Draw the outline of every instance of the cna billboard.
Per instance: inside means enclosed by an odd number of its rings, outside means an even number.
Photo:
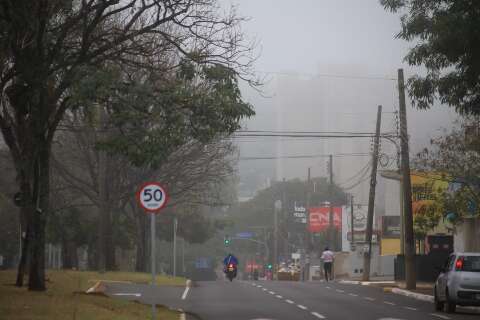
[[[309,224],[308,228],[309,232],[314,233],[322,232],[328,228],[330,223],[329,219],[330,207],[314,207],[309,209]],[[342,207],[333,207],[333,225],[337,230],[341,230],[342,222]]]

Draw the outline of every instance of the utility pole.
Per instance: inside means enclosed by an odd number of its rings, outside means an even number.
[[[274,241],[273,263],[274,268],[273,272],[276,273],[277,269],[278,257],[278,214],[279,212],[282,208],[282,201],[280,200],[276,200],[274,204],[274,234],[273,232]]]
[[[333,201],[333,155],[329,155],[329,167],[328,165],[330,179],[329,180],[330,184],[329,185],[329,200],[330,198],[329,205],[329,244],[332,250],[335,251],[336,249],[336,245],[334,227],[334,222]]]
[[[106,271],[107,263],[107,250],[111,250],[111,248],[107,248],[107,237],[111,237],[111,234],[106,234],[107,224],[107,215],[109,214],[105,204],[107,196],[106,174],[107,168],[107,155],[105,150],[100,149],[98,152],[98,170],[97,179],[99,204],[97,208],[100,217],[98,227],[100,231],[98,234],[98,250],[97,255],[98,269],[100,273],[104,273]],[[97,134],[100,140],[105,140],[106,113],[105,108],[102,104],[98,103],[96,104],[99,122],[97,126]]]
[[[411,183],[409,159],[409,148],[405,96],[405,89],[403,69],[398,69],[399,110],[400,129],[401,149],[401,159],[403,190],[404,227],[405,237],[404,249],[405,251],[405,272],[406,288],[411,290],[416,288],[415,252],[415,243],[413,229],[412,197],[411,194]]]
[[[355,244],[354,237],[354,197],[352,193],[351,198],[351,233],[351,248],[352,250]]]
[[[177,242],[177,231],[178,221],[176,217],[175,216],[173,223],[173,277],[176,277],[176,264],[177,250],[176,246]]]
[[[370,270],[372,250],[372,234],[373,228],[374,208],[376,185],[376,179],[378,162],[380,137],[381,121],[382,105],[378,106],[377,116],[376,131],[374,145],[371,176],[369,197],[368,208],[367,220],[366,233],[366,240],[368,244],[368,251],[364,253],[364,262],[362,280],[364,281],[368,281],[370,277]]]

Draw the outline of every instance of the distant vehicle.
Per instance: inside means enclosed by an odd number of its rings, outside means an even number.
[[[193,280],[200,281],[213,281],[217,279],[217,276],[215,270],[215,265],[212,258],[208,257],[198,257],[188,268],[188,277]]]
[[[466,306],[480,306],[480,253],[470,253],[453,253],[450,255],[436,280],[434,288],[434,297],[435,309],[438,311],[445,309],[445,311],[451,313],[455,312],[457,305]]]

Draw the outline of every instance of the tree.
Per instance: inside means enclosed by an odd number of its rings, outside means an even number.
[[[49,194],[50,158],[52,143],[56,130],[66,111],[72,108],[72,86],[81,76],[86,67],[100,67],[111,61],[139,69],[146,68],[162,73],[176,65],[164,65],[163,61],[171,61],[175,64],[186,58],[199,64],[227,65],[233,74],[247,77],[252,61],[250,44],[245,41],[238,28],[242,20],[233,12],[225,17],[218,15],[215,0],[190,1],[186,0],[167,1],[113,0],[70,1],[60,0],[4,0],[0,6],[0,101],[1,105],[0,128],[13,159],[18,178],[18,184],[24,200],[22,214],[27,222],[26,233],[31,245],[31,253],[29,271],[29,290],[45,290],[44,255],[45,229],[49,208]],[[18,286],[23,285],[23,272],[25,264],[20,263],[17,281]]]
[[[405,59],[410,65],[426,67],[426,76],[415,75],[408,80],[409,94],[413,102],[418,108],[427,109],[432,105],[437,97],[443,103],[453,107],[461,114],[480,114],[480,57],[480,2],[475,0],[442,0],[436,1],[414,0],[379,0],[385,8],[395,12],[406,12],[401,19],[402,29],[396,36],[410,42],[415,42],[415,46],[410,50]]]
[[[440,173],[442,181],[448,181],[448,189],[444,190],[436,199],[437,205],[442,217],[438,217],[450,222],[455,226],[467,223],[470,225],[475,220],[470,218],[480,217],[480,212],[478,204],[480,203],[480,140],[478,119],[469,119],[465,118],[460,121],[458,125],[449,131],[445,131],[443,136],[431,140],[431,145],[418,154],[415,160],[415,166],[419,169],[425,171],[435,171]],[[464,233],[471,250],[478,250],[469,240],[474,240],[475,236],[465,231]]]

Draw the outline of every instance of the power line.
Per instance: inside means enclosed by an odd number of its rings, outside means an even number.
[[[314,78],[331,78],[346,79],[369,80],[378,80],[397,81],[397,79],[392,77],[380,76],[372,76],[350,75],[329,74],[325,73],[316,73],[294,72],[290,72],[270,71],[258,71],[258,73],[269,74],[281,75],[294,76],[308,76]]]
[[[300,155],[278,156],[263,156],[265,157],[259,156],[245,157],[241,157],[238,159],[242,161],[255,160],[266,160],[287,159],[301,159],[318,158],[329,157],[329,155],[325,154],[314,154],[310,155]],[[365,153],[342,153],[333,155],[335,157],[347,157],[352,156],[350,157],[361,156],[368,156],[371,154]]]

